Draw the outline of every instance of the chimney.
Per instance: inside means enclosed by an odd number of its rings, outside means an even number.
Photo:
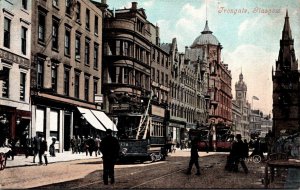
[[[103,4],[107,4],[107,0],[101,0],[102,5]]]
[[[135,10],[137,9],[137,2],[132,2],[132,9]]]

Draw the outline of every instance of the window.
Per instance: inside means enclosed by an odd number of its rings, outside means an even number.
[[[81,47],[80,43],[81,45],[80,40],[81,36],[78,34],[76,34],[75,41],[75,59],[80,60],[80,45]]]
[[[88,8],[86,11],[86,29],[90,30],[90,11]]]
[[[45,19],[46,15],[44,13],[40,12],[39,11],[38,20],[38,40],[41,42],[45,42],[45,33],[46,27],[45,29],[46,24],[46,20]]]
[[[71,10],[72,4],[71,0],[65,0],[66,4],[66,14],[71,15]]]
[[[27,0],[22,0],[22,8],[26,10],[27,10],[28,7],[27,4],[28,3]]]
[[[68,55],[69,57],[70,53],[70,44],[71,46],[70,42],[71,43],[70,39],[71,35],[70,29],[68,28],[66,28],[65,31],[65,55]]]
[[[21,29],[21,50],[24,55],[26,55],[26,50],[27,42],[26,44],[27,40],[27,28],[23,27]]]
[[[80,22],[80,16],[81,10],[81,6],[80,2],[77,2],[75,12],[76,10],[76,22]]]
[[[59,26],[59,21],[58,21],[54,19],[52,21],[52,48],[58,50],[58,42]]]
[[[94,46],[94,68],[96,68],[97,70],[98,66],[98,56],[99,50],[98,52],[99,46],[99,45],[95,43]]]
[[[5,77],[3,77],[2,84],[2,97],[7,98],[9,98],[9,81],[10,69],[5,67],[3,67],[3,71],[2,72],[4,73]]]
[[[68,96],[69,96],[69,84],[70,70],[66,68],[64,70],[64,94]]]
[[[98,94],[98,79],[94,79],[94,87],[93,92],[94,96],[96,94]]]
[[[124,82],[125,84],[129,84],[129,68],[124,68]]]
[[[143,33],[143,31],[144,23],[138,19],[137,22],[137,31],[140,31],[138,32]]]
[[[75,83],[74,92],[74,96],[77,98],[79,98],[79,87],[80,83],[79,85],[80,79],[80,75],[81,74],[77,73],[75,75]]]
[[[44,60],[40,58],[38,58],[37,69],[37,86],[38,88],[42,88],[43,86],[43,68]]]
[[[168,76],[166,73],[165,80],[165,86],[168,87],[169,86],[169,82],[168,79],[169,81]]]
[[[53,6],[59,7],[58,6],[58,0],[52,0],[52,2]]]
[[[90,64],[90,60],[89,62],[90,56],[90,40],[86,38],[85,43],[85,64],[88,65]]]
[[[158,69],[157,72],[157,76],[156,74],[157,78],[156,82],[159,83],[160,82],[159,78],[160,80],[160,75],[159,77],[160,73]]]
[[[94,25],[95,29],[94,30],[95,34],[98,34],[98,16],[95,15],[95,23],[94,21],[95,27]]]
[[[20,75],[20,99],[21,101],[25,101],[25,92],[26,78],[26,73],[21,72]]]
[[[117,40],[116,43],[116,55],[120,55],[121,54],[120,50],[121,52],[121,44],[120,40]]]
[[[51,79],[52,89],[55,93],[57,90],[57,67],[54,65],[52,65],[51,70]]]
[[[3,42],[4,40],[4,47],[9,48],[10,48],[10,34],[11,20],[5,17],[4,18],[4,34],[3,38],[4,36]]]
[[[84,85],[85,83],[84,88],[84,100],[88,101],[89,93],[89,77],[86,76],[85,78]]]
[[[161,84],[164,85],[164,74],[165,73],[161,72]]]
[[[150,79],[154,81],[155,79],[155,68],[151,68],[151,75],[152,79]]]

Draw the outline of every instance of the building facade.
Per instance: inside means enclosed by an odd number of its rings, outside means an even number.
[[[236,123],[237,125],[238,126],[234,126],[237,131],[235,132],[240,134],[244,137],[243,138],[249,139],[250,138],[249,131],[249,119],[251,110],[251,106],[247,99],[247,86],[243,79],[243,75],[242,72],[239,76],[239,80],[235,85],[235,100],[233,100],[233,106],[236,106],[239,110],[239,112],[235,112],[233,118],[233,123]],[[237,120],[237,121],[235,120],[236,118]]]
[[[1,12],[0,13],[0,27],[3,33],[0,38],[0,87],[1,91],[0,96],[0,146],[4,143],[5,138],[12,139],[20,142],[20,146],[25,146],[27,137],[28,137],[31,119],[30,98],[30,64],[31,60],[30,55],[31,49],[31,45],[30,41],[31,37],[31,0],[26,1],[12,0],[8,0],[6,1],[0,1]]]
[[[84,136],[96,134],[98,129],[104,129],[90,122],[90,118],[85,118],[92,113],[82,114],[82,110],[87,109],[95,110],[100,107],[95,102],[96,95],[101,93],[102,63],[102,12],[90,1],[72,1],[68,0],[60,1],[32,1],[32,35],[31,68],[32,128],[31,137],[41,133],[50,144],[52,138],[57,139],[56,148],[60,151],[69,150],[70,146],[70,139],[73,135]]]
[[[231,76],[231,72],[228,68],[228,65],[223,63],[221,60],[221,53],[222,47],[220,43],[217,38],[213,35],[208,26],[208,21],[206,21],[205,27],[200,36],[198,36],[190,47],[192,49],[201,49],[205,47],[207,54],[209,75],[208,84],[208,93],[210,97],[209,114],[209,118],[208,122],[215,124],[221,123],[229,125],[233,124],[232,123],[232,102],[231,81],[232,77]]]
[[[277,138],[279,136],[283,133],[291,134],[299,131],[300,119],[300,95],[299,78],[298,62],[295,55],[294,44],[294,40],[292,37],[291,27],[290,26],[288,12],[286,12],[285,20],[282,32],[282,37],[280,41],[280,48],[278,58],[276,62],[275,68],[272,72],[273,88],[273,132]]]
[[[118,9],[114,11],[108,10],[107,15],[104,19],[103,45],[104,50],[103,59],[103,93],[105,102],[104,109],[117,121],[118,135],[121,139],[149,139],[151,144],[161,145],[165,143],[167,110],[167,105],[169,94],[169,62],[168,53],[160,47],[159,38],[159,28],[150,23],[147,19],[144,9],[137,7],[137,3],[133,2],[131,8]]]

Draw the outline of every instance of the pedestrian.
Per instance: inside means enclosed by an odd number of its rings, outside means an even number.
[[[78,134],[75,140],[75,152],[76,154],[81,152],[81,138],[79,136]]]
[[[109,184],[108,183],[108,177],[111,179],[110,183],[113,184],[115,183],[114,174],[114,167],[117,159],[119,155],[120,146],[118,140],[114,137],[112,135],[112,130],[108,129],[106,131],[106,135],[102,140],[100,144],[100,150],[103,156],[102,155],[103,163],[103,180],[105,185]]]
[[[198,153],[197,140],[195,139],[194,138],[191,142],[191,154],[188,168],[187,173],[189,175],[191,174],[192,166],[195,165],[195,166],[197,170],[197,171],[196,175],[200,175],[200,168],[198,160],[199,156]]]
[[[33,139],[33,163],[35,163],[35,159],[38,154],[39,154],[40,150],[41,140],[40,135],[36,135]],[[39,163],[41,163],[41,160],[39,156]]]
[[[70,141],[70,143],[72,154],[76,153],[75,152],[75,136],[73,136]]]
[[[52,142],[50,146],[49,147],[49,152],[50,156],[55,157],[56,156],[55,153],[55,146],[56,138],[52,138]]]
[[[95,152],[95,142],[93,138],[91,137],[89,137],[87,141],[88,149],[88,151],[90,155],[91,157],[94,150]]]
[[[40,165],[41,165],[43,164],[42,159],[42,157],[44,157],[45,165],[46,165],[48,164],[47,155],[45,152],[46,152],[48,147],[47,146],[47,142],[44,137],[41,139],[41,141],[39,155],[40,161]]]
[[[99,153],[99,157],[101,154],[100,149],[100,145],[101,141],[99,136],[97,134],[97,137],[95,139],[95,151],[96,157]]]
[[[241,134],[237,134],[236,137],[236,141],[232,144],[232,148],[230,152],[230,156],[231,158],[234,162],[234,167],[233,171],[236,172],[238,171],[238,166],[240,162],[245,173],[248,174],[248,169],[244,161],[248,154],[246,144],[242,141],[242,137]]]

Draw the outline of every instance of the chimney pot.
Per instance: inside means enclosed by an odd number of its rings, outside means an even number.
[[[136,10],[137,8],[137,2],[132,2],[132,9]]]

